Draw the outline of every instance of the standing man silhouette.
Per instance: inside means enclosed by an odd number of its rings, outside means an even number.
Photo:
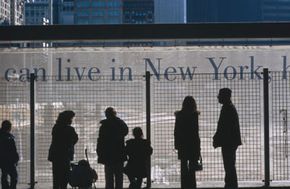
[[[2,189],[16,189],[16,187],[18,179],[18,175],[16,167],[19,160],[19,156],[17,151],[16,148],[14,136],[10,133],[12,128],[12,123],[8,120],[6,120],[2,122],[2,124],[0,132],[0,167],[2,171],[1,181]],[[8,176],[10,176],[10,179],[8,179]],[[10,184],[9,182],[8,180],[10,180]]]
[[[235,166],[236,156],[236,151],[238,146],[242,144],[241,141],[239,121],[238,114],[234,105],[231,100],[231,95],[232,91],[228,88],[223,88],[218,91],[220,92],[217,96],[219,103],[223,105],[221,110],[217,128],[217,130],[213,138],[213,144],[214,148],[221,147],[225,173],[225,189],[238,189],[237,175]]]
[[[123,166],[126,159],[125,148],[125,137],[128,133],[128,127],[124,121],[117,117],[117,113],[114,108],[108,107],[105,111],[106,118],[100,122],[101,124],[99,131],[99,134],[97,146],[98,163],[104,164],[105,172],[105,189],[123,189]]]

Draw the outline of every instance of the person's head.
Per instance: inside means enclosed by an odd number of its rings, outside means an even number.
[[[223,88],[219,90],[218,99],[219,103],[223,104],[231,102],[231,93],[232,93],[231,89],[227,88]]]
[[[139,127],[135,127],[133,130],[133,134],[134,138],[138,138],[136,139],[140,138],[143,138],[143,132],[141,128]]]
[[[64,125],[68,125],[72,124],[72,121],[75,115],[75,113],[74,112],[70,110],[65,110],[67,111],[64,111],[60,113],[59,113],[56,123],[59,124]]]
[[[191,96],[186,96],[183,101],[182,106],[182,110],[195,112],[197,111],[197,107],[195,99]]]
[[[12,127],[12,123],[8,120],[4,120],[2,123],[1,128],[2,131],[10,133],[8,132],[10,132]]]
[[[116,113],[117,114],[114,108],[113,107],[109,107],[105,110],[105,114],[106,118],[109,118],[116,117]]]

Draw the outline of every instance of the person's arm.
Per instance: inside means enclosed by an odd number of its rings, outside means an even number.
[[[75,145],[77,143],[78,139],[78,135],[73,127],[72,128],[72,144]]]
[[[175,117],[176,117],[175,121],[174,136],[174,147],[176,150],[180,149],[180,135],[179,137],[180,133],[179,129],[180,121],[179,117],[175,112]]]
[[[129,132],[127,124],[122,120],[123,134],[123,136],[126,136],[128,133]]]
[[[9,140],[10,145],[10,149],[12,153],[13,157],[11,158],[13,158],[13,162],[16,163],[19,161],[19,155],[17,151],[16,144],[14,138],[15,137],[11,137]]]
[[[225,114],[224,116],[225,112],[223,111],[225,111],[223,107],[220,113],[220,117],[219,118],[216,132],[213,137],[213,147],[216,148],[220,146],[221,146],[221,140],[223,129],[222,127],[224,127],[224,118]]]
[[[198,156],[200,156],[201,147],[200,146],[199,128],[199,117],[198,113],[195,114],[195,118],[194,121],[195,119],[196,131],[195,129],[196,134],[194,135],[196,135],[197,145],[198,152]]]

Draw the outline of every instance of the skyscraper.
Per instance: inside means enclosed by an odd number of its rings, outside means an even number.
[[[122,22],[122,0],[75,0],[74,21],[75,24],[121,24]]]
[[[54,12],[54,18],[58,17],[54,20],[57,21],[58,24],[74,24],[74,9],[75,11],[74,4],[74,0],[61,0],[59,4],[58,2],[58,10],[55,14]]]
[[[186,23],[186,0],[155,0],[154,3],[155,23]]]
[[[51,7],[50,0],[35,0],[33,1],[27,1],[25,4],[25,24],[28,25],[38,25],[51,24],[51,12],[50,5]]]
[[[0,25],[20,25],[24,24],[24,0],[0,0]]]
[[[154,0],[123,0],[123,23],[129,24],[147,24],[154,23]]]
[[[267,21],[290,21],[290,0],[263,0],[262,3],[261,8],[262,6],[262,20]]]
[[[211,22],[240,22],[261,21],[261,7],[260,0],[244,0],[240,1],[226,0],[187,0],[187,23]]]

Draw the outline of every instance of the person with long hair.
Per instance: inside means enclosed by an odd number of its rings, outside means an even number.
[[[60,113],[52,130],[52,141],[50,146],[48,160],[52,162],[53,182],[53,189],[66,189],[69,179],[70,163],[73,159],[74,153],[74,146],[78,140],[78,136],[74,129],[71,125],[75,114],[73,111],[68,110]]]
[[[192,96],[186,96],[182,104],[182,109],[174,114],[176,118],[175,123],[174,136],[175,148],[178,152],[178,158],[181,162],[181,188],[186,189],[191,189],[196,188],[196,177],[195,173],[198,162],[200,155],[200,145],[199,128],[199,124],[198,119],[199,113],[197,110],[197,106],[195,100]]]

